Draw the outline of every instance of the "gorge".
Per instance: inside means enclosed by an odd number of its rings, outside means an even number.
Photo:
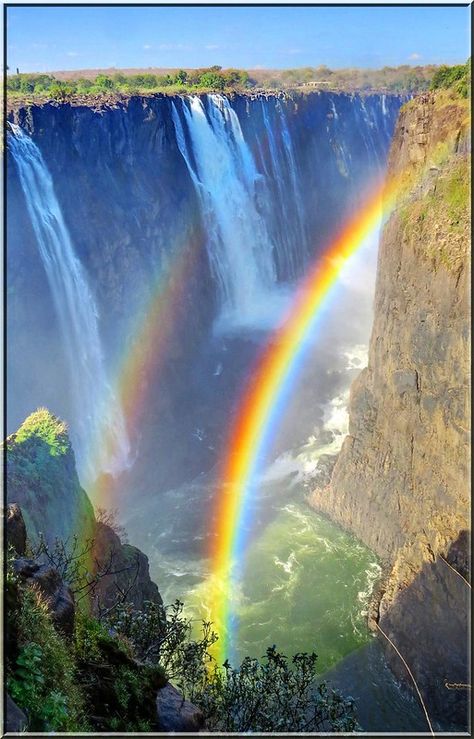
[[[20,108],[9,112],[7,183],[8,302],[7,423],[9,434],[39,405],[68,421],[81,483],[96,506],[116,507],[133,543],[140,543],[165,602],[180,596],[195,616],[209,615],[210,557],[218,526],[216,499],[223,494],[220,469],[229,449],[229,431],[256,360],[273,330],[283,323],[300,280],[325,252],[340,227],[362,208],[368,190],[384,176],[390,144],[390,177],[408,166],[433,165],[430,177],[416,190],[419,201],[436,192],[446,165],[467,155],[465,109],[455,104],[440,113],[434,103],[411,101],[398,115],[406,97],[382,94],[356,95],[317,92],[288,95],[131,96],[128,102],[94,106],[49,103]],[[455,460],[463,460],[466,359],[466,256],[462,217],[454,265],[433,254],[419,267],[420,244],[401,228],[411,221],[411,210],[395,213],[386,224],[379,259],[374,325],[367,364],[379,232],[371,232],[341,277],[310,343],[282,422],[266,451],[249,529],[241,587],[231,600],[236,617],[233,657],[257,656],[274,641],[287,653],[317,649],[323,671],[352,691],[362,670],[378,687],[359,698],[367,730],[425,730],[426,722],[405,674],[368,634],[367,616],[401,641],[415,669],[416,656],[397,613],[408,607],[417,640],[427,625],[418,610],[393,595],[420,576],[424,593],[449,588],[448,607],[461,614],[455,637],[458,672],[449,681],[469,683],[464,667],[466,593],[441,572],[449,564],[468,579],[465,543],[447,550],[468,527],[464,466],[457,463],[435,482],[414,471],[418,454],[438,470],[448,428]],[[466,693],[441,696],[435,669],[416,667],[422,688],[434,680],[430,710],[437,727],[464,725]],[[424,241],[452,240],[450,214]],[[438,143],[446,142],[449,163],[430,161]],[[380,610],[374,616],[373,589],[384,571]],[[411,335],[400,317],[406,314],[419,333]],[[393,385],[388,401],[384,391],[388,371]],[[350,425],[346,410],[351,381]],[[436,416],[436,433],[426,445]],[[420,574],[425,561],[434,571]],[[442,504],[446,515],[433,517]],[[432,648],[429,635],[422,655]]]

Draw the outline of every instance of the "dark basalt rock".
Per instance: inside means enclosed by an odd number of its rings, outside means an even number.
[[[17,555],[21,556],[25,554],[26,548],[26,528],[22,513],[19,505],[15,503],[12,503],[7,506],[7,545],[13,548]]]
[[[75,603],[72,590],[62,579],[58,571],[47,564],[40,564],[31,559],[21,557],[14,561],[13,568],[17,575],[25,581],[27,585],[38,588],[50,609],[55,626],[67,636],[71,636],[74,628],[75,610]]]
[[[196,733],[205,729],[205,724],[204,717],[200,709],[188,701],[184,699],[180,692],[169,683],[159,690],[157,695],[156,702],[158,720],[157,725],[160,732],[177,732]]]
[[[99,569],[106,572],[110,564],[110,573],[100,578],[97,586],[96,597],[104,608],[111,607],[117,600],[121,593],[126,593],[125,601],[132,604],[137,608],[142,608],[147,600],[161,605],[162,601],[157,585],[150,579],[148,558],[141,550],[131,545],[122,543],[119,537],[111,527],[101,522],[97,522],[94,537],[94,558],[99,564]]]
[[[8,693],[6,695],[5,718],[5,729],[7,733],[21,733],[25,731],[27,727],[27,718],[25,714],[15,703]]]
[[[455,731],[466,731],[465,718],[469,713],[470,690],[466,686],[470,685],[469,633],[470,589],[460,576],[438,557],[434,563],[424,565],[419,574],[409,586],[400,591],[389,610],[380,619],[381,626],[407,661],[415,676],[435,730],[444,731],[448,725]],[[382,645],[391,668],[402,683],[410,683],[406,668],[391,646],[382,638]]]

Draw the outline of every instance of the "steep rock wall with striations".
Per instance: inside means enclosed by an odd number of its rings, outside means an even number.
[[[469,213],[468,108],[465,100],[429,94],[409,103],[401,111],[389,157],[389,177],[404,176],[411,195],[401,197],[384,230],[380,246],[373,323],[368,365],[351,387],[349,431],[327,487],[314,490],[309,502],[352,531],[378,554],[387,569],[372,618],[396,644],[412,668],[434,723],[466,726],[468,690],[446,687],[456,683],[470,684],[468,661],[468,620],[470,589],[466,581],[469,577],[469,325]],[[404,666],[392,649],[387,646],[390,663],[403,682],[411,683]]]

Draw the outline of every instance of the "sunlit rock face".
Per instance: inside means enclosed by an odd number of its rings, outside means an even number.
[[[446,104],[432,95],[414,101],[401,112],[389,158],[388,177],[410,171],[417,183],[409,199],[399,202],[384,229],[380,244],[372,334],[367,365],[351,387],[349,430],[333,472],[330,484],[313,492],[312,504],[352,531],[386,562],[387,576],[379,600],[377,619],[409,662],[425,698],[430,715],[443,731],[455,725],[466,730],[469,691],[446,687],[446,683],[469,684],[469,583],[469,535],[470,525],[469,470],[469,244],[470,240],[469,201],[468,116],[466,102],[457,100]],[[391,647],[386,649],[397,675],[406,680],[406,671]]]
[[[197,473],[203,467],[203,444],[198,464],[183,442],[185,425],[191,423],[192,408],[204,404],[200,376],[206,373],[210,338],[230,332],[235,336],[271,327],[284,307],[285,285],[289,290],[363,197],[364,191],[383,172],[389,143],[402,98],[398,96],[312,93],[304,95],[166,97],[134,98],[114,106],[93,107],[50,104],[22,109],[9,116],[33,139],[49,172],[60,211],[98,312],[98,329],[110,381],[114,383],[152,305],[168,330],[139,383],[154,388],[140,420],[140,431],[131,428],[131,447],[155,461],[154,483],[164,486]],[[14,157],[8,156],[8,237],[9,281],[8,324],[10,336],[8,423],[11,430],[36,406],[44,403],[69,421],[79,460],[82,452],[74,432],[77,420],[71,398],[71,368],[59,338],[60,318],[52,298]],[[253,343],[240,348],[227,389],[213,405],[211,414],[217,430],[226,420],[244,369],[256,351]],[[165,288],[163,303],[171,307],[166,315],[155,307],[170,274],[178,285],[171,300]],[[217,452],[214,444],[207,444],[205,467],[214,464]]]

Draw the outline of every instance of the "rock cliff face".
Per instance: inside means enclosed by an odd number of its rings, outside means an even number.
[[[399,648],[415,675],[432,719],[442,725],[467,725],[467,690],[445,687],[454,683],[470,683],[468,664],[468,618],[470,593],[468,556],[469,504],[469,388],[469,229],[468,108],[459,100],[426,95],[402,108],[389,159],[389,178],[403,173],[413,184],[410,196],[400,199],[384,230],[380,246],[373,324],[368,365],[351,387],[349,435],[343,445],[328,486],[315,490],[309,501],[359,537],[378,554],[386,566],[386,577],[379,594],[378,612],[373,617]],[[389,646],[387,655],[401,680],[410,682],[403,664]]]
[[[97,522],[95,532],[94,556],[102,563],[111,562],[113,574],[107,574],[99,581],[97,594],[103,606],[109,608],[116,602],[121,592],[126,594],[126,601],[141,609],[146,601],[162,604],[162,600],[157,585],[150,579],[148,557],[139,549],[129,544],[123,543],[111,527],[101,522]]]
[[[80,485],[76,469],[74,452],[70,442],[65,424],[43,408],[32,413],[21,425],[17,431],[9,436],[4,445],[7,469],[7,502],[18,504],[23,514],[30,539],[36,543],[41,532],[51,544],[56,537],[65,540],[77,532],[86,537],[93,531],[95,523],[92,505],[87,495]]]

